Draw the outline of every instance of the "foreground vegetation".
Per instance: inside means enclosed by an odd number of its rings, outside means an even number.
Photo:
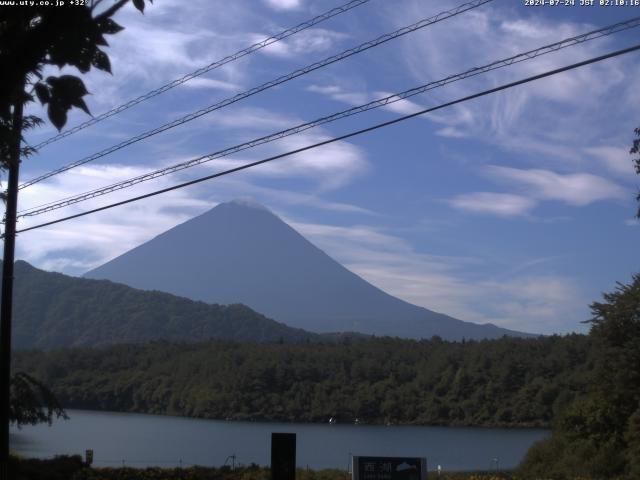
[[[15,367],[45,381],[65,408],[76,408],[178,415],[217,419],[325,422],[331,417],[347,422],[408,424],[490,426],[549,426],[553,417],[586,389],[593,363],[589,339],[586,335],[529,339],[506,338],[492,341],[450,343],[439,340],[415,341],[386,338],[331,344],[270,344],[211,342],[196,344],[174,344],[159,342],[142,345],[113,346],[96,349],[67,349],[50,352],[24,351],[15,356]]]
[[[211,467],[167,468],[146,468],[142,469],[126,468],[89,468],[84,465],[80,456],[62,456],[51,460],[19,459],[13,458],[10,467],[11,478],[18,480],[197,480],[271,480],[270,469],[253,465],[232,470],[228,467],[215,468]],[[351,476],[347,471],[329,469],[325,470],[313,470],[299,469],[296,474],[296,480],[350,480]],[[494,473],[443,473],[439,478],[443,480],[502,480],[519,478],[508,472]],[[431,472],[428,478],[432,478],[438,474]]]
[[[24,460],[12,459],[10,474],[14,480],[204,480],[271,480],[270,469],[253,465],[232,470],[228,467],[215,468],[211,467],[161,468],[156,467],[139,469],[131,468],[88,468],[82,462],[80,456],[65,456],[50,460]],[[441,476],[435,472],[429,472],[428,479],[451,480],[523,480],[557,478],[546,476],[530,476],[520,472],[442,472]],[[296,473],[296,480],[351,480],[351,474],[345,471],[332,469],[320,470],[299,469]],[[595,480],[600,477],[570,476],[566,480]],[[624,480],[626,477],[618,477],[614,480]]]

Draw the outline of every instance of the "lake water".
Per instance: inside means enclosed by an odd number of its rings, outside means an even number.
[[[123,413],[68,410],[70,421],[56,420],[51,427],[42,425],[11,430],[11,450],[27,457],[47,458],[59,454],[84,454],[85,449],[94,449],[94,466],[152,466],[202,465],[207,466],[222,466],[232,454],[236,463],[266,465],[270,464],[270,440],[272,432],[288,432],[297,434],[297,463],[299,467],[348,469],[351,455],[388,456],[425,456],[429,469],[435,469],[438,464],[445,470],[508,469],[516,466],[533,443],[546,437],[550,432],[538,429],[508,429],[386,426],[235,422],[194,419],[166,416]]]

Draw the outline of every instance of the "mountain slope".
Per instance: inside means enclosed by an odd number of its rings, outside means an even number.
[[[48,349],[73,346],[91,346],[121,343],[139,343],[154,340],[160,340],[192,342],[210,339],[269,342],[282,340],[288,342],[299,342],[317,339],[316,335],[275,322],[243,305],[213,305],[178,297],[167,293],[142,291],[108,281],[101,281],[78,278],[39,270],[25,262],[17,261],[15,267],[13,341],[14,348],[33,348]]]
[[[312,244],[264,207],[234,201],[221,204],[207,212],[169,230],[86,274],[88,278],[107,279],[142,289],[164,291],[196,300],[220,304],[241,303],[289,325],[316,332],[355,331],[370,334],[422,338],[438,335],[446,339],[479,339],[521,334],[488,324],[480,325],[466,322],[407,303],[380,290],[345,268]]]

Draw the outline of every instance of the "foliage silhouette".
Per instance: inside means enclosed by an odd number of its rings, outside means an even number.
[[[523,464],[523,472],[535,477],[543,475],[554,478],[567,478],[578,475],[587,477],[606,478],[623,475],[633,478],[640,478],[640,275],[634,275],[630,284],[619,284],[614,292],[604,294],[604,302],[595,302],[590,306],[593,314],[589,336],[593,345],[594,367],[590,375],[588,392],[576,399],[558,418],[551,438],[532,447]]]
[[[21,160],[35,152],[30,146],[22,146],[24,131],[43,124],[38,116],[23,114],[24,105],[37,99],[47,107],[48,118],[59,131],[66,124],[68,111],[75,106],[90,114],[83,97],[89,93],[81,79],[73,75],[48,76],[45,80],[43,73],[46,67],[73,67],[86,74],[92,67],[109,72],[111,68],[108,56],[101,47],[109,45],[103,35],[114,34],[123,29],[111,17],[130,0],[120,0],[98,13],[96,9],[104,0],[97,0],[66,8],[57,8],[44,2],[35,2],[31,5],[4,6],[0,15],[0,169],[10,170],[8,192],[0,195],[2,201],[7,201],[5,224],[6,230],[4,257],[13,263],[13,247],[17,198],[18,167]],[[65,416],[51,393],[43,384],[26,374],[19,373],[10,378],[9,373],[10,343],[8,334],[2,337],[3,370],[2,381],[10,390],[3,392],[3,402],[9,396],[9,420],[21,425],[27,423],[50,422],[53,415]],[[3,298],[3,328],[3,332],[11,332],[11,299]],[[7,442],[5,429],[2,451],[2,470],[5,466]],[[133,0],[134,6],[142,12],[144,8],[144,0]],[[10,283],[7,291],[3,282],[3,296],[11,292]],[[3,422],[6,421],[6,403],[3,403]]]

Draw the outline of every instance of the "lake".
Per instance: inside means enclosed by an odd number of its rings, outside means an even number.
[[[167,466],[188,465],[219,466],[232,463],[230,456],[235,455],[235,463],[269,465],[271,432],[289,432],[297,434],[297,466],[315,469],[330,468],[348,469],[351,455],[388,456],[426,456],[429,469],[435,469],[438,464],[445,470],[509,469],[516,466],[533,443],[548,436],[549,431],[537,429],[451,428],[447,427],[379,426],[340,424],[263,423],[207,420],[143,414],[68,410],[69,420],[56,420],[51,427],[42,425],[11,429],[11,450],[24,456],[45,458],[60,454],[84,454],[85,449],[94,449],[94,466]]]

